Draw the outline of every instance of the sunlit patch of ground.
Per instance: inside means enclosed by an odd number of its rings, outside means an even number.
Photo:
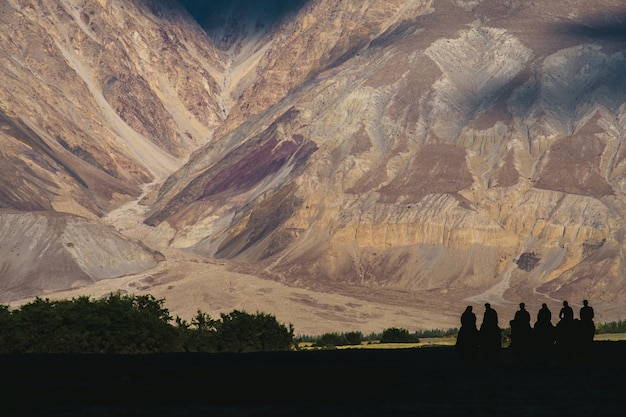
[[[602,334],[597,334],[594,336],[594,340],[599,341],[622,341],[626,340],[626,333],[606,333]]]
[[[336,349],[395,349],[418,348],[442,346],[454,346],[456,343],[456,337],[450,336],[451,337],[420,338],[420,343],[381,343],[378,341],[365,341],[359,345],[349,345],[336,347]],[[600,334],[596,334],[594,338],[595,341],[626,341],[626,333],[604,333]],[[314,346],[314,342],[301,342],[298,347],[303,350],[310,350],[323,349]]]

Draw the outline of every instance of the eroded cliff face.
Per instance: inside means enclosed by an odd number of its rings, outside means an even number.
[[[210,141],[214,130],[224,117],[221,107],[221,88],[222,60],[205,33],[183,8],[175,3],[143,1],[39,1],[7,0],[0,5],[0,169],[0,236],[2,301],[122,276],[154,268],[158,259],[152,250],[115,233],[99,220],[107,212],[139,197],[147,184],[160,181],[180,167],[194,149]],[[69,227],[81,222],[75,215],[90,219],[82,228]],[[70,239],[65,247],[63,236],[74,233],[83,237]],[[20,210],[24,216],[9,211]]]
[[[162,254],[124,236],[106,225],[97,223],[81,217],[61,213],[45,212],[24,212],[0,210],[0,234],[2,241],[0,248],[0,272],[2,276],[0,302],[5,303],[9,301],[66,289],[84,287],[100,280],[134,274],[155,268],[163,258]]]
[[[623,32],[615,32],[625,14],[617,1],[587,6],[555,1],[547,7],[520,2],[483,1],[473,2],[336,2],[311,2],[263,58],[265,71],[249,89],[258,99],[252,101],[245,91],[226,125],[271,104],[269,110],[221,138],[215,146],[224,155],[215,163],[202,163],[216,154],[200,151],[185,168],[191,174],[180,188],[163,189],[148,220],[177,245],[210,257],[223,257],[266,267],[269,272],[316,288],[366,286],[450,295],[466,301],[516,304],[520,298],[593,298],[599,303],[620,303],[624,298],[624,190],[622,145],[626,119]],[[273,61],[269,57],[285,53],[296,58]],[[263,172],[250,168],[245,160],[264,165]],[[207,192],[216,182],[224,186],[216,192]],[[290,87],[299,79],[302,84],[297,90]],[[293,145],[285,158],[285,143]],[[277,154],[262,152],[271,146]],[[224,177],[237,179],[226,185]]]
[[[170,174],[182,164],[190,152],[210,139],[212,131],[224,116],[220,106],[222,61],[205,34],[183,8],[172,3],[144,1],[68,1],[48,2],[11,0],[2,3],[0,16],[0,47],[3,57],[0,67],[3,83],[0,93],[0,112],[3,170],[1,207],[25,210],[53,210],[95,217],[140,194],[142,185]]]
[[[590,4],[560,0],[544,4],[505,0],[437,0],[349,1],[309,0],[281,16],[241,17],[240,2],[234,2],[225,26],[202,31],[174,1],[63,1],[53,10],[10,0],[0,41],[10,57],[1,70],[15,79],[31,81],[0,89],[3,127],[0,139],[8,144],[1,154],[19,175],[0,179],[4,207],[66,211],[96,217],[141,194],[143,183],[159,184],[150,193],[147,187],[134,216],[123,218],[126,234],[168,254],[178,250],[246,268],[247,272],[300,287],[432,312],[442,305],[461,311],[467,303],[489,302],[512,311],[522,299],[531,309],[545,301],[592,299],[603,319],[623,318],[626,193],[624,140],[626,136],[626,51],[624,30],[626,11],[621,1],[603,0]],[[43,42],[19,49],[14,32],[40,34]],[[35,68],[34,49],[49,58],[40,71]],[[120,228],[118,214],[104,219]],[[14,26],[17,21],[30,25],[27,31]],[[62,32],[51,29],[62,24],[70,28]],[[228,32],[234,27],[248,28],[236,34]]]

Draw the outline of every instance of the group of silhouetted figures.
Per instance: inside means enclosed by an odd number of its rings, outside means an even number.
[[[579,313],[579,318],[574,318],[574,311],[567,301],[563,301],[563,305],[559,313],[559,321],[556,325],[552,325],[552,314],[545,302],[538,312],[536,322],[531,326],[531,318],[523,303],[519,303],[519,308],[510,324],[510,348],[517,358],[524,361],[530,360],[549,361],[556,352],[563,359],[587,358],[590,353],[595,332],[594,311],[585,299]],[[456,348],[462,360],[469,364],[478,362],[482,358],[489,363],[498,362],[502,344],[502,330],[499,326],[497,312],[486,302],[482,325],[477,328],[475,315],[472,306],[468,306],[461,316],[461,327],[457,337]]]

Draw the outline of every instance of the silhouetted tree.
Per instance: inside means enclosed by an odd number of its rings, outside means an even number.
[[[7,305],[0,305],[0,352],[3,350],[2,347],[8,344],[6,341],[10,334],[11,328],[10,330],[11,320],[11,311]]]
[[[198,310],[196,314],[192,319],[191,325],[177,318],[177,327],[180,331],[184,340],[183,345],[185,351],[194,352],[213,352],[217,351],[215,336],[217,330],[216,328],[218,321],[211,318],[209,314],[203,312]]]
[[[218,352],[226,351],[229,352],[246,352],[272,350],[276,351],[281,350],[291,350],[294,346],[294,330],[291,324],[288,329],[283,325],[279,323],[273,315],[264,313],[249,314],[243,311],[235,310],[228,314],[221,314],[221,320],[215,324],[215,345]]]

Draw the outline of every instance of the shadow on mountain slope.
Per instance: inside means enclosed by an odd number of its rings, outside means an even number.
[[[560,23],[556,27],[556,31],[583,39],[588,39],[591,41],[617,41],[622,42],[626,41],[626,11],[619,13],[615,13],[610,15],[602,14],[589,16],[579,21],[568,21]]]

